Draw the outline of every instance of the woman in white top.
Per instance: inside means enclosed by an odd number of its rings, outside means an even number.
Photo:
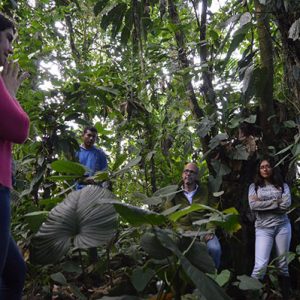
[[[254,181],[249,188],[249,203],[251,210],[255,212],[256,217],[255,226],[255,264],[251,277],[259,279],[263,279],[269,262],[271,251],[274,244],[277,257],[277,265],[280,273],[279,280],[283,295],[283,299],[288,299],[289,289],[290,284],[287,257],[286,255],[289,250],[291,238],[291,225],[287,215],[287,211],[291,204],[291,198],[289,186],[283,180],[279,172],[274,168],[271,159],[264,159],[259,163],[256,176]]]

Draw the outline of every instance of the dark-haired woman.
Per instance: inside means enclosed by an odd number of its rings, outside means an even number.
[[[8,56],[13,53],[12,45],[16,31],[13,22],[0,13],[0,66],[3,67],[0,78],[0,300],[18,300],[22,298],[22,292],[24,284],[26,268],[21,254],[17,246],[10,233],[10,189],[12,185],[12,143],[23,143],[26,139],[28,135],[29,123],[29,119],[26,113],[25,113],[16,99],[16,94],[22,81],[27,77],[27,73],[19,74],[19,67],[17,63],[8,61]]]
[[[255,264],[251,277],[263,280],[270,257],[271,251],[274,244],[277,257],[277,265],[280,273],[279,280],[282,289],[283,299],[288,299],[289,279],[288,263],[286,255],[289,250],[291,238],[291,227],[289,219],[287,215],[287,211],[291,204],[291,197],[288,185],[284,183],[280,174],[277,170],[273,168],[272,163],[269,159],[264,159],[259,164],[255,180],[249,187],[249,202],[250,208],[254,211],[256,216],[255,227]]]

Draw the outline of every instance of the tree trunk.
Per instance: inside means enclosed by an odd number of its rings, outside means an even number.
[[[208,44],[206,40],[207,36],[207,0],[202,0],[202,6],[201,15],[199,20],[197,9],[197,4],[194,0],[193,3],[194,11],[196,18],[199,30],[199,36],[200,42],[199,53],[202,66],[207,63],[208,59]],[[216,99],[216,95],[212,83],[213,79],[212,66],[208,66],[203,68],[202,75],[203,82],[201,86],[201,92],[205,100],[208,105],[208,113],[211,114],[217,111]]]
[[[199,106],[196,98],[193,86],[190,79],[187,77],[190,75],[186,75],[184,79],[184,84],[189,97],[191,109],[194,116],[199,120],[203,117],[204,117],[204,113],[203,112]],[[184,40],[184,36],[183,32],[179,29],[178,29],[175,34],[176,41],[178,49],[178,56],[179,64],[181,69],[184,69],[189,67],[189,62],[187,57],[185,44]],[[168,4],[168,8],[170,19],[173,25],[177,26],[180,25],[180,20],[174,3],[173,0],[170,0]]]
[[[197,100],[191,80],[191,76],[188,74],[186,74],[183,79],[183,81],[189,100],[191,110],[195,118],[199,121],[205,116],[204,111],[200,107]],[[183,70],[189,67],[189,62],[187,56],[185,43],[184,39],[184,35],[182,30],[178,29],[175,33],[175,37],[178,49],[178,59],[180,68]],[[169,0],[168,5],[168,10],[171,23],[176,26],[180,26],[180,21],[178,13],[175,5],[173,0]],[[205,152],[209,150],[208,145],[209,141],[209,137],[207,136],[201,139],[200,137],[203,150]]]
[[[274,108],[273,97],[273,76],[274,72],[273,63],[273,47],[270,32],[269,19],[267,14],[265,11],[265,7],[260,4],[258,0],[254,0],[255,8],[255,12],[257,20],[257,30],[259,43],[261,63],[262,76],[261,77],[260,87],[257,94],[259,101],[259,125],[261,126],[264,136],[265,141],[267,145],[271,145],[274,141],[274,136],[273,129],[271,125],[274,121],[274,119],[270,122],[268,118],[275,114]]]
[[[283,5],[275,11],[275,16],[278,24],[278,28],[281,34],[282,47],[284,58],[284,71],[287,88],[289,94],[287,99],[289,104],[295,111],[295,116],[299,118],[300,112],[300,42],[299,37],[295,41],[289,37],[289,31],[292,25],[296,20],[300,18],[300,7],[298,10],[291,12],[286,11]],[[300,121],[298,118],[298,124]]]

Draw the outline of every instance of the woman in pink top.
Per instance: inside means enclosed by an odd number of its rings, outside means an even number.
[[[26,266],[21,254],[17,246],[10,233],[10,189],[12,185],[12,143],[22,143],[27,139],[29,126],[29,119],[26,113],[25,113],[16,99],[16,94],[22,81],[29,75],[25,73],[19,74],[19,67],[17,63],[8,61],[9,55],[13,53],[12,45],[16,31],[14,23],[6,17],[0,14],[0,66],[3,67],[0,77],[0,300],[18,300],[22,298],[22,292],[25,280]]]

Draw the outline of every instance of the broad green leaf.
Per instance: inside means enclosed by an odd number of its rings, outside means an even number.
[[[222,270],[220,274],[217,274],[217,275],[214,279],[219,285],[220,286],[222,287],[228,283],[230,279],[231,275],[230,271],[228,270]]]
[[[168,217],[171,221],[175,222],[180,218],[192,212],[201,210],[205,210],[218,213],[218,214],[222,214],[217,210],[212,208],[206,205],[198,204],[193,204],[189,206],[184,208],[181,210],[175,212],[168,216]]]
[[[150,205],[158,205],[162,203],[163,199],[160,197],[150,197],[143,200],[144,205],[145,204]]]
[[[224,133],[220,134],[219,134],[215,136],[211,139],[209,143],[209,147],[212,149],[216,148],[221,142],[222,141],[223,141],[228,139],[228,135]]]
[[[47,219],[42,225],[36,235],[32,238],[31,245],[30,258],[32,262],[42,264],[54,263],[58,261],[67,253],[71,246],[83,249],[100,246],[109,242],[115,233],[117,225],[117,215],[111,203],[103,203],[114,199],[114,195],[109,191],[97,186],[88,186],[80,190],[70,193],[65,200],[52,209]]]
[[[155,275],[155,271],[151,269],[146,268],[145,271],[143,268],[139,267],[137,267],[137,268],[133,270],[131,277],[131,281],[133,285],[138,292],[142,292],[145,288],[149,282],[153,277]]]
[[[252,64],[246,68],[243,79],[243,83],[242,92],[245,94],[248,90],[250,84],[253,78],[254,65]]]
[[[104,181],[109,180],[109,175],[107,171],[99,171],[97,172],[96,172],[94,176],[91,177],[96,181]]]
[[[33,178],[30,183],[30,187],[27,189],[22,191],[21,195],[20,193],[20,198],[21,198],[31,193],[35,185],[42,179],[46,172],[46,166],[43,166]]]
[[[56,198],[42,199],[39,201],[40,207],[48,211],[48,212],[55,206],[63,200],[63,198],[57,197]]]
[[[218,285],[218,284],[194,266],[192,264],[180,251],[176,245],[170,237],[161,230],[157,229],[157,236],[163,246],[167,248],[173,252],[179,259],[180,263],[186,274],[192,281],[201,294],[206,298],[204,299],[224,300],[231,299]]]
[[[214,262],[211,256],[209,255],[208,250],[206,244],[194,239],[185,237],[180,241],[180,245],[179,248],[184,254],[189,261],[202,272],[207,273],[214,274],[216,271]]]
[[[281,255],[274,258],[270,263],[270,265],[277,265],[280,260],[284,258],[286,258],[288,264],[295,259],[296,255],[294,252],[289,252],[285,253]]]
[[[152,197],[148,197],[143,199],[143,203],[150,205],[156,205],[160,204],[164,201],[166,201],[173,198],[175,194],[179,192],[178,187],[178,185],[171,185],[160,189],[153,193]]]
[[[166,216],[170,215],[177,211],[181,206],[181,204],[180,204],[173,206],[167,209],[162,212],[163,215]]]
[[[97,89],[107,92],[108,92],[114,95],[118,95],[119,93],[119,91],[110,87],[104,86],[97,86]]]
[[[204,137],[209,133],[211,129],[215,124],[215,122],[211,120],[207,117],[204,117],[200,122],[197,129],[198,134],[202,137]]]
[[[232,154],[231,152],[232,159],[239,160],[247,160],[249,156],[249,153],[244,145],[240,144],[237,144],[232,150]]]
[[[114,164],[112,168],[112,171],[115,171],[118,167],[119,169],[119,166],[123,164],[127,157],[127,155],[125,154],[120,154],[116,159]]]
[[[244,119],[244,122],[251,123],[249,124],[254,124],[256,122],[257,116],[255,115],[250,115],[250,116]]]
[[[242,290],[258,290],[263,288],[263,284],[258,280],[253,278],[246,275],[240,275],[242,276],[237,276],[238,281],[239,279],[238,287]]]
[[[178,185],[171,185],[167,186],[158,190],[154,193],[153,192],[153,196],[160,197],[165,197],[173,195],[177,193],[178,191],[179,193],[178,189]]]
[[[209,223],[210,221],[210,219],[208,218],[204,218],[193,222],[193,226],[194,225],[202,226]],[[222,220],[221,217],[219,217],[217,218],[221,220],[220,221]]]
[[[229,174],[231,171],[231,169],[226,165],[222,163],[218,160],[213,160],[212,163],[212,165],[218,177],[219,176],[223,176]]]
[[[232,129],[233,128],[237,128],[241,123],[242,118],[235,116],[230,120],[230,122],[228,126],[228,127]]]
[[[61,284],[62,285],[66,285],[67,283],[67,281],[64,275],[60,272],[56,273],[52,274],[51,273],[50,278],[57,283]]]
[[[153,157],[156,152],[157,151],[151,151],[147,154],[146,159],[148,161],[150,161],[152,157]]]
[[[104,125],[100,122],[98,122],[93,126],[97,129],[98,135],[108,135],[113,133],[110,129],[109,131],[106,127],[105,129]]]
[[[251,25],[252,24],[248,23],[247,24],[243,26],[238,30],[234,33],[233,38],[229,47],[224,63],[226,65],[230,58],[232,54],[239,46],[244,40],[246,34],[251,27]]]
[[[293,149],[292,147],[291,151],[296,158],[300,153],[300,143],[296,143],[298,144],[294,144]]]
[[[47,177],[48,180],[53,181],[74,181],[81,177],[82,176],[74,175],[54,175],[56,176],[51,176]]]
[[[85,174],[86,170],[84,166],[79,163],[65,160],[58,160],[51,163],[51,168],[56,171],[62,173],[66,174],[82,176]]]
[[[216,175],[218,176],[214,177],[211,175],[209,175],[209,181],[208,181],[211,188],[212,192],[218,192],[220,189],[222,182],[222,176]]]
[[[297,126],[295,122],[293,120],[289,120],[284,122],[283,121],[284,127],[291,128],[295,128]]]
[[[251,22],[252,18],[252,16],[250,12],[244,12],[246,13],[242,14],[239,20],[240,26],[242,27],[250,22]]]
[[[107,0],[98,0],[95,6],[94,7],[94,12],[95,16],[99,15],[99,12],[100,14],[107,3]]]
[[[24,215],[25,219],[27,217],[34,217],[43,215],[44,216],[46,215],[47,216],[49,212],[47,211],[33,211],[35,212],[28,213]]]
[[[134,201],[139,201],[143,203],[148,199],[148,196],[142,193],[138,192],[136,192],[132,193],[129,197],[131,199],[136,200]]]
[[[146,224],[153,225],[161,225],[165,223],[166,222],[166,218],[162,215],[154,212],[137,207],[122,203],[114,203],[114,206],[116,210],[121,216],[124,220],[125,220],[130,224],[134,226],[138,226]]]
[[[230,207],[230,208],[223,210],[222,213],[227,214],[239,215],[239,213],[235,207]]]
[[[223,195],[224,193],[224,191],[219,191],[221,192],[214,192],[213,195],[215,197],[219,197]]]
[[[155,231],[147,231],[141,236],[140,243],[140,244],[144,251],[148,253],[150,257],[161,260],[166,258],[172,255],[172,252],[168,249],[163,246],[162,246],[155,233]],[[174,236],[174,232],[167,230],[165,230],[167,234],[171,235],[173,234]]]
[[[117,34],[118,34],[121,27],[124,16],[127,10],[127,6],[126,3],[122,2],[124,3],[119,3],[114,9],[114,19],[112,23],[112,27],[111,36],[113,38],[115,38]]]
[[[70,261],[67,261],[65,262],[61,265],[62,269],[64,272],[80,274],[82,273],[82,269],[78,263]]]
[[[230,16],[225,22],[221,22],[217,25],[221,28],[225,28],[232,23],[236,23],[240,18],[241,14],[234,14],[236,15]]]
[[[103,14],[102,19],[100,24],[102,29],[105,31],[106,31],[108,26],[111,24],[113,25],[114,22],[118,20],[117,19],[119,14],[119,6],[125,3],[111,3],[111,4],[105,7],[105,11],[103,11]]]
[[[239,220],[239,214],[237,210],[235,208],[231,207],[231,208],[224,210],[221,214],[219,213],[212,213],[208,220],[213,223],[222,228],[226,231],[231,234],[241,229],[241,226]],[[195,222],[196,223],[199,221]]]
[[[25,221],[27,223],[28,227],[32,232],[36,233],[41,225],[46,219],[49,213],[49,211],[37,211],[29,213],[28,213],[24,215]]]
[[[298,18],[291,26],[288,32],[289,36],[288,37],[294,41],[299,40],[300,40],[300,18]]]

